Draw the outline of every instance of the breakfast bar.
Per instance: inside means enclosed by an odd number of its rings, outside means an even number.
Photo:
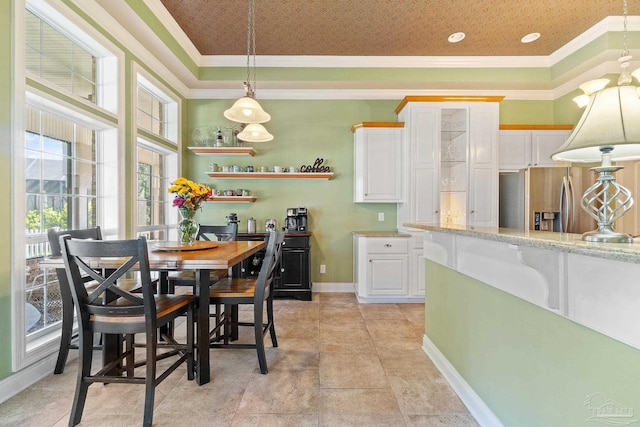
[[[608,417],[607,409],[596,407],[596,400],[617,404],[632,416],[634,408],[640,407],[639,365],[640,351],[640,244],[609,244],[584,242],[580,235],[492,228],[452,227],[420,223],[407,223],[403,226],[424,231],[425,282],[426,294],[424,350],[453,385],[477,419],[483,419],[487,425],[580,425],[592,417]],[[526,424],[525,418],[530,418],[532,424]]]

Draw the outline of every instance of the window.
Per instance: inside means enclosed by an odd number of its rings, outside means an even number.
[[[124,127],[117,116],[119,58],[104,46],[116,49],[94,29],[78,20],[84,31],[52,5],[68,12],[63,3],[26,0],[26,9],[16,13],[15,75],[25,78],[16,82],[16,111],[23,111],[14,118],[16,133],[13,161],[16,170],[13,192],[20,203],[12,205],[14,259],[12,272],[13,346],[13,369],[18,370],[50,354],[57,346],[62,310],[60,291],[55,271],[40,268],[40,260],[50,252],[46,232],[51,226],[66,229],[100,226],[106,239],[118,234],[121,213],[120,209],[123,191],[120,187],[122,145],[118,138]]]
[[[62,34],[32,13],[27,10],[26,15],[26,70],[72,93],[91,102],[96,103],[96,68],[97,58],[89,52]]]
[[[27,244],[25,256],[27,260],[26,303],[35,308],[40,314],[39,318],[35,318],[36,313],[32,309],[33,317],[28,319],[27,335],[34,334],[61,321],[61,303],[59,287],[54,272],[45,272],[37,266],[39,259],[48,252],[46,241],[46,229],[54,227],[65,229],[94,227],[97,222],[96,217],[97,191],[96,134],[94,130],[68,119],[31,107],[27,107],[25,122],[25,144],[26,232],[32,242]]]
[[[138,235],[144,235],[148,239],[169,240],[168,234],[170,225],[168,219],[171,206],[167,191],[170,183],[175,175],[176,154],[164,151],[146,141],[139,141],[138,145],[137,182],[137,213]]]
[[[150,239],[169,240],[176,238],[177,211],[172,208],[170,198],[167,192],[171,182],[177,178],[178,170],[178,157],[177,146],[179,130],[178,124],[180,104],[180,99],[135,64],[134,68],[137,84],[137,92],[135,109],[137,116],[137,161],[136,165],[137,183],[137,200],[136,207],[137,233]]]
[[[137,115],[136,122],[139,130],[143,130],[173,143],[177,143],[178,137],[178,101],[169,95],[167,90],[160,89],[161,85],[152,83],[150,79],[139,73],[137,75]]]

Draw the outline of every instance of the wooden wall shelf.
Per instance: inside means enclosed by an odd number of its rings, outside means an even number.
[[[208,202],[231,202],[248,203],[252,203],[256,201],[256,197],[252,196],[213,196],[206,201]]]
[[[322,179],[329,180],[333,176],[333,172],[327,173],[292,173],[286,172],[282,173],[268,172],[252,172],[207,172],[207,175],[212,178],[231,179]]]
[[[242,155],[255,156],[256,152],[253,147],[199,147],[188,147],[194,154],[199,155]]]

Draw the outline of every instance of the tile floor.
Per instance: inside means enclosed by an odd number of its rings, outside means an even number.
[[[345,293],[315,293],[313,301],[275,300],[276,326],[279,348],[272,348],[267,337],[269,374],[259,374],[255,349],[212,349],[212,382],[202,386],[186,380],[186,370],[182,368],[170,375],[156,390],[154,426],[354,426],[479,426],[421,349],[424,326],[424,304],[359,304],[353,294]],[[73,350],[64,374],[49,376],[13,398],[0,405],[0,426],[18,426],[59,427],[67,425],[75,385],[77,353]],[[138,385],[95,384],[90,387],[81,426],[138,426],[142,424],[143,387]],[[250,338],[248,331],[242,333],[241,340]]]

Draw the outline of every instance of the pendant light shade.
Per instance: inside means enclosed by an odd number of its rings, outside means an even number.
[[[260,124],[254,123],[248,125],[236,136],[241,140],[247,142],[267,142],[273,140],[274,137]]]
[[[224,111],[224,117],[232,121],[240,123],[263,123],[268,122],[272,117],[264,111],[260,105],[255,99],[246,96],[237,100],[232,107]]]

